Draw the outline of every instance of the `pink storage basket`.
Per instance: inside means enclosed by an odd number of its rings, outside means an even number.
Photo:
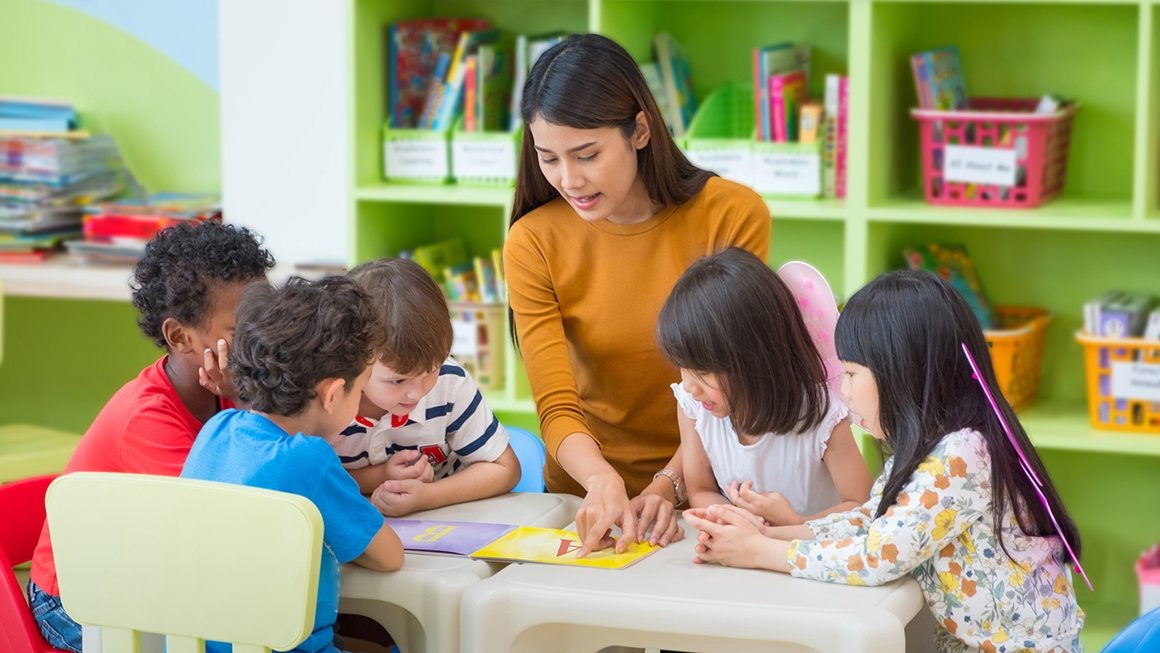
[[[1038,102],[1036,98],[980,99],[972,100],[970,110],[934,110],[912,109],[910,114],[919,122],[922,154],[922,171],[925,199],[930,204],[1016,208],[1034,208],[1058,195],[1064,186],[1072,119],[1078,107],[1074,103],[1054,113],[1033,113]],[[1014,184],[1002,185],[995,183],[949,180],[944,177],[947,145],[972,148],[1014,150]]]

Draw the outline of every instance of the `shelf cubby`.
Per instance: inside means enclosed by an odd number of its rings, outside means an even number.
[[[870,84],[871,160],[877,163],[868,170],[869,206],[876,207],[917,193],[921,187],[917,123],[908,115],[915,102],[915,90],[909,62],[910,54],[942,45],[956,45],[960,50],[968,92],[973,97],[1038,97],[1051,92],[1077,99],[1081,105],[1072,128],[1067,178],[1062,198],[1124,206],[1131,217],[1136,111],[1140,7],[1134,3],[1009,3],[875,2],[872,9]],[[1114,221],[1123,211],[1118,210],[1098,216]]]

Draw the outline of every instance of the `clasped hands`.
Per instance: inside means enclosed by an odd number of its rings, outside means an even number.
[[[422,501],[423,493],[433,481],[434,470],[427,457],[418,450],[410,449],[403,449],[392,454],[385,463],[387,479],[372,492],[370,499],[372,504],[387,516],[396,517],[408,514],[418,509]]]

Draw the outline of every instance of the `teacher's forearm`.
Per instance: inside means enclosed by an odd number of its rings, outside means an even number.
[[[557,450],[556,461],[569,475],[587,490],[591,489],[591,484],[601,478],[614,477],[619,478],[619,474],[615,470],[604,458],[599,446],[591,436],[582,432],[574,432],[564,437]]]

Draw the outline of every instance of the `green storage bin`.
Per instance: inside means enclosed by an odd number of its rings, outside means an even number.
[[[450,130],[408,129],[391,128],[389,119],[383,126],[383,177],[389,181],[401,181],[425,183],[447,183],[451,178],[450,151]]]
[[[462,117],[456,120],[451,136],[451,158],[452,176],[458,184],[509,187],[514,186],[518,165],[522,130],[507,132],[463,132]]]
[[[749,85],[735,84],[718,88],[705,101],[692,122],[685,143],[685,152],[693,163],[727,178],[749,185],[762,195],[775,197],[814,198],[821,196],[821,143],[779,143],[755,140],[755,130],[753,89]]]

